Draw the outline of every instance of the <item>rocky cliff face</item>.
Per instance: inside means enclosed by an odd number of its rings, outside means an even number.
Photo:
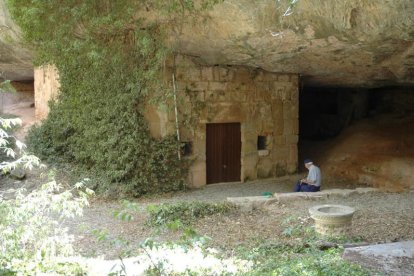
[[[25,80],[33,79],[33,73],[32,56],[31,52],[20,43],[20,33],[18,28],[11,19],[6,7],[5,0],[0,0],[0,79]]]
[[[225,0],[194,24],[189,23],[182,28],[171,32],[171,41],[177,52],[198,57],[201,63],[210,64],[243,65],[262,68],[269,71],[287,73],[300,73],[306,84],[317,86],[340,86],[369,87],[389,85],[414,85],[414,1],[410,0],[389,1],[385,0],[370,1],[358,0],[327,1],[323,0],[299,0],[291,15],[283,16],[287,6],[280,5],[285,0]],[[30,55],[28,51],[11,43],[2,35],[0,42],[0,69],[11,76],[31,78]],[[7,34],[13,34],[17,31],[4,9],[4,0],[0,0],[0,24]]]

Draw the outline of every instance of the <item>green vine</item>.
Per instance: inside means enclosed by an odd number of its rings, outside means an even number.
[[[101,179],[99,187],[105,190],[112,188],[134,195],[140,195],[148,192],[177,190],[184,187],[188,164],[177,159],[179,144],[173,135],[159,139],[151,138],[143,113],[145,104],[152,98],[166,98],[159,95],[171,94],[171,88],[164,87],[161,72],[164,61],[171,51],[165,44],[165,35],[167,30],[178,27],[190,18],[196,19],[199,13],[221,1],[219,0],[201,1],[200,6],[191,0],[154,1],[144,0],[93,0],[89,1],[69,0],[65,1],[7,0],[8,7],[14,19],[21,28],[26,42],[32,44],[36,54],[35,65],[54,64],[59,71],[60,91],[57,101],[51,103],[49,116],[40,126],[32,129],[27,138],[35,153],[41,157],[56,161],[75,164],[78,168],[96,175]]]

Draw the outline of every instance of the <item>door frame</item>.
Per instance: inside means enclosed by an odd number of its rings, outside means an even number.
[[[206,123],[206,140],[205,145],[206,151],[206,184],[210,184],[228,182],[241,182],[242,176],[242,126],[241,122],[216,122],[212,123]],[[214,141],[219,143],[218,148],[208,144],[212,141],[212,136],[220,141],[214,140]],[[214,155],[217,159],[213,160],[212,162],[216,162],[216,168],[213,164],[213,171],[210,169],[212,165],[210,155]],[[233,147],[226,147],[230,142]],[[234,139],[236,139],[237,143],[233,143]],[[212,172],[215,176],[211,176]],[[212,126],[218,127],[216,129]],[[230,166],[229,163],[233,162]],[[222,164],[224,168],[221,168]]]

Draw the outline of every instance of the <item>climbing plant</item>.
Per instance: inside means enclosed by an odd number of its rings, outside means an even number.
[[[190,0],[155,1],[143,0],[40,1],[36,0],[7,0],[8,7],[14,19],[22,29],[24,39],[33,46],[36,54],[35,65],[54,64],[59,71],[60,91],[57,101],[51,103],[49,116],[41,125],[33,129],[28,136],[28,141],[35,153],[41,157],[61,162],[70,162],[83,170],[94,174],[101,179],[100,188],[106,189],[117,187],[134,195],[155,191],[164,191],[180,189],[184,186],[188,164],[178,159],[179,144],[174,136],[169,136],[159,139],[151,138],[143,113],[145,104],[152,98],[165,99],[172,90],[163,85],[161,73],[164,62],[171,51],[166,44],[165,34],[172,28],[177,28],[187,20],[196,19],[200,12],[221,1],[219,0],[194,1]]]

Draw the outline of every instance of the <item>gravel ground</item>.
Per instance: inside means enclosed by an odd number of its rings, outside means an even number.
[[[367,243],[379,243],[406,240],[414,240],[414,191],[408,191],[404,193],[387,193],[383,192],[351,195],[345,198],[313,199],[271,204],[262,209],[249,212],[237,210],[225,215],[220,214],[204,218],[193,225],[194,229],[200,234],[212,237],[212,246],[221,248],[228,251],[240,245],[248,246],[265,242],[277,241],[281,239],[282,233],[287,227],[284,221],[289,218],[306,225],[314,224],[308,214],[308,207],[320,204],[343,204],[353,207],[357,210],[354,216],[352,235]],[[142,208],[134,216],[134,220],[130,222],[123,222],[113,217],[113,211],[121,208],[121,204],[113,201],[94,200],[83,216],[67,225],[76,236],[75,246],[79,252],[86,256],[98,256],[105,255],[105,258],[116,258],[119,252],[128,248],[136,248],[138,243],[150,237],[162,241],[178,239],[180,233],[172,231],[159,231],[144,224],[147,217],[145,207],[149,204],[167,203],[185,201],[223,201],[229,196],[249,196],[260,195],[265,191],[278,192],[290,192],[295,176],[285,178],[234,184],[224,184],[210,185],[204,189],[186,192],[176,193],[159,197],[146,198],[134,201]],[[112,244],[97,241],[91,233],[92,229],[107,229],[110,238],[121,237],[131,243],[129,246]]]
[[[314,199],[297,200],[283,204],[279,203],[268,205],[264,209],[248,212],[237,210],[225,215],[220,214],[204,218],[196,222],[193,226],[198,233],[212,238],[211,246],[222,248],[229,252],[238,245],[249,246],[266,242],[280,241],[283,237],[282,233],[288,226],[283,222],[290,218],[305,225],[312,225],[313,223],[308,214],[308,207],[320,204],[343,204],[353,207],[357,210],[353,220],[353,235],[368,243],[380,243],[407,240],[414,240],[414,190],[401,193],[382,193],[354,194],[344,198]],[[242,183],[233,183],[209,185],[202,189],[143,198],[134,201],[141,209],[134,214],[134,220],[130,222],[123,222],[114,217],[113,212],[122,208],[120,202],[100,199],[93,199],[89,207],[84,210],[84,216],[68,222],[67,227],[75,236],[75,249],[84,256],[105,256],[105,258],[116,258],[121,250],[137,248],[139,243],[150,237],[162,241],[178,239],[180,233],[171,231],[159,231],[146,225],[147,214],[144,208],[149,204],[168,203],[186,201],[197,201],[220,202],[225,201],[227,197],[252,196],[261,195],[265,192],[290,192],[296,180],[300,178],[300,175]],[[31,189],[37,185],[29,179],[20,182],[15,180],[1,181],[0,192],[21,186]],[[109,239],[121,238],[129,242],[129,246],[122,243],[110,244],[99,240],[91,233],[95,230],[107,230]],[[355,188],[353,184],[333,182],[328,180],[323,188]]]

